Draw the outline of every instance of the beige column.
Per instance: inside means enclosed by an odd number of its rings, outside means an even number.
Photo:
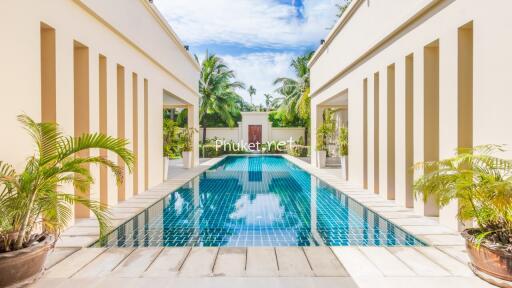
[[[144,155],[143,153],[144,161],[144,191],[147,191],[149,187],[149,141],[148,136],[149,138],[148,109],[148,91],[149,83],[148,79],[144,79],[144,85],[143,89],[144,101],[143,113],[144,121]]]
[[[457,141],[458,131],[457,126],[458,122],[457,119],[458,115],[457,110],[458,105],[457,96],[457,77],[458,71],[457,62],[457,29],[446,33],[439,40],[440,45],[439,72],[439,123],[441,123],[439,126],[439,159],[444,159],[455,156],[455,150],[458,145]],[[439,210],[439,223],[457,230],[458,222],[455,216],[457,212],[457,201],[454,201]]]
[[[89,48],[78,42],[75,40],[73,47],[73,61],[74,107],[73,111],[74,115],[74,136],[78,137],[90,131],[90,125],[89,121],[90,117],[89,112],[89,55]],[[90,212],[87,208],[77,203],[75,206],[75,218],[89,218]],[[90,198],[90,191],[87,187],[85,191],[81,191],[75,188],[75,194],[85,198]],[[89,157],[91,152],[83,150],[80,154],[81,157]],[[89,169],[89,165],[84,165],[85,168]]]
[[[411,209],[414,205],[414,193],[413,189],[414,175],[413,164],[414,166],[414,153],[415,149],[414,144],[414,75],[414,55],[412,53],[406,57],[405,66],[405,115],[405,149],[402,151],[405,151],[405,185],[404,190],[405,194],[404,201],[404,206]]]
[[[99,61],[98,66],[99,73],[98,76],[98,83],[99,103],[98,101],[99,111],[98,117],[99,119],[99,132],[105,135],[108,135],[108,119],[107,78],[107,59],[104,55],[99,55],[98,60]],[[100,169],[99,185],[100,201],[102,204],[107,205],[109,204],[108,174],[109,172],[107,167],[102,166]],[[108,158],[108,152],[102,149],[100,152],[100,157]]]
[[[363,132],[362,130],[363,136],[363,188],[368,190],[368,165],[369,167],[368,158],[368,80],[366,77],[363,81],[363,101],[362,103],[363,107],[363,111],[362,115],[363,119]],[[350,149],[349,152],[350,155],[352,149]]]
[[[373,184],[372,186],[374,194],[379,194],[380,190],[380,77],[378,72],[373,75],[373,110],[373,166],[373,176],[372,180]]]
[[[138,100],[139,94],[138,75],[134,72],[132,75],[132,137],[132,144],[134,156],[134,165],[132,173],[132,183],[133,195],[139,194],[139,159],[141,159],[139,151],[139,98]]]
[[[106,126],[108,136],[118,137],[118,88],[118,66],[114,58],[107,58],[106,65],[106,105],[107,121]],[[107,186],[108,196],[107,201],[108,205],[114,205],[118,203],[118,187],[114,175],[110,171],[107,175]],[[108,160],[116,162],[118,161],[117,156],[111,152],[107,152]]]
[[[89,47],[89,96],[89,133],[98,133],[100,130],[100,120],[98,116],[100,112],[99,88],[99,52],[93,47]],[[96,201],[100,201],[100,167],[97,165],[90,165],[89,170],[95,182],[90,187],[90,198]],[[99,149],[93,149],[89,151],[91,157],[98,157],[100,153]]]
[[[56,122],[56,47],[55,30],[51,27],[41,22],[40,34],[41,40],[41,108],[41,122]]]
[[[58,84],[56,87],[56,120],[60,128],[64,135],[74,136],[74,80],[74,57],[73,40],[69,35],[55,30],[59,37],[56,37],[56,79],[58,79]],[[61,191],[72,194],[74,189],[72,184],[66,184],[61,187]],[[75,222],[72,220],[70,224],[71,225]],[[74,213],[72,218],[74,219]]]
[[[125,87],[125,68],[118,64],[116,69],[117,69],[117,126],[117,137],[125,139],[126,137],[126,129],[125,125],[126,117],[126,102]],[[116,186],[118,187],[117,191],[118,197],[117,201],[120,202],[126,200],[126,171],[124,171],[123,174],[124,181]],[[117,161],[118,165],[123,166],[125,165],[123,160],[118,156]]]
[[[405,59],[398,59],[395,63],[395,78],[396,82],[395,91],[395,166],[395,202],[405,207],[405,179],[407,170],[405,160],[405,150],[406,142],[405,144],[406,125],[405,116],[406,112],[405,95],[405,81],[406,75]]]
[[[395,64],[387,66],[387,81],[386,90],[387,94],[386,113],[387,130],[386,151],[386,179],[386,186],[385,195],[386,199],[391,200],[395,200]]]

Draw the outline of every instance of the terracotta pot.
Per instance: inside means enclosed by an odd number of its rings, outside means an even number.
[[[492,246],[487,243],[483,243],[478,246],[475,242],[475,235],[478,230],[472,229],[463,230],[462,236],[466,239],[466,247],[471,263],[472,268],[476,275],[493,284],[502,287],[510,287],[510,282],[512,279],[512,254],[499,245]],[[499,279],[509,282],[504,286],[497,282],[501,282]],[[493,278],[498,278],[496,282]]]
[[[52,248],[53,244],[52,238],[48,236],[44,236],[44,239],[29,247],[20,250],[4,253],[0,253],[0,287],[20,287],[28,284],[38,279],[44,270],[44,266],[48,252]]]

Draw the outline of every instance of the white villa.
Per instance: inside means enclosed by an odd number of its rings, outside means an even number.
[[[440,223],[457,229],[456,202],[441,210],[432,203],[425,204],[413,198],[412,186],[414,174],[411,168],[415,162],[441,159],[453,155],[456,148],[485,144],[512,144],[512,133],[508,132],[511,119],[510,75],[512,43],[509,29],[512,25],[510,14],[512,2],[504,0],[488,1],[466,0],[399,0],[393,1],[373,0],[354,0],[311,59],[312,131],[316,131],[322,120],[322,113],[325,108],[347,105],[349,117],[349,181],[408,208],[413,208],[419,214],[427,216],[439,216]],[[317,139],[312,136],[312,149]]]

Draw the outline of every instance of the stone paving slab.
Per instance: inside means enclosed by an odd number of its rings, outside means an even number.
[[[213,271],[214,276],[227,276],[231,277],[238,276],[244,276],[245,274],[246,264],[247,248],[227,247],[220,247],[215,263]]]
[[[278,275],[278,268],[279,270],[275,249],[268,247],[248,247],[247,250],[246,275],[251,276],[265,276],[270,277]]]
[[[312,276],[313,272],[306,256],[306,255],[301,247],[275,247],[276,252],[279,275],[288,277],[293,276],[299,277],[308,276]]]
[[[165,247],[155,260],[149,265],[143,275],[143,277],[167,277],[176,275],[182,266],[184,262],[191,250],[191,247]]]

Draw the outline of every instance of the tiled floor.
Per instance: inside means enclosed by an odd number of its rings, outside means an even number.
[[[395,288],[404,287],[493,287],[474,276],[466,265],[467,259],[462,239],[457,233],[437,224],[436,219],[417,216],[409,209],[405,209],[357,187],[350,185],[339,179],[338,170],[326,169],[321,171],[302,161],[286,156],[289,160],[338,189],[343,191],[388,219],[431,245],[427,247],[294,247],[268,248],[189,248],[185,247],[171,248],[78,248],[82,244],[94,238],[94,222],[89,220],[79,223],[65,233],[66,237],[49,257],[45,277],[32,287],[245,287],[391,287]],[[167,182],[120,205],[116,213],[120,221],[141,210],[203,171],[216,161],[212,161],[199,168],[185,171]]]

